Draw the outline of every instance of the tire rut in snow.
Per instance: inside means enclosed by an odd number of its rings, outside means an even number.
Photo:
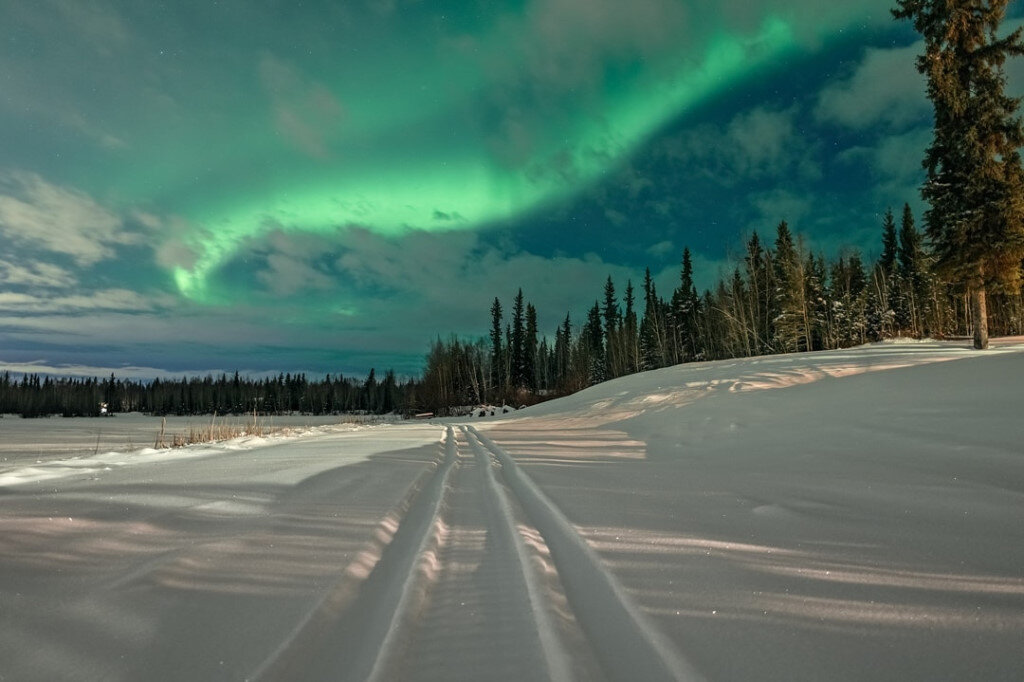
[[[549,547],[562,584],[574,613],[598,657],[605,675],[611,680],[674,680],[696,681],[704,679],[675,649],[670,641],[659,632],[627,595],[622,586],[557,507],[518,466],[509,454],[470,425],[466,430],[493,455],[501,465],[504,479]]]
[[[364,680],[373,679],[398,631],[402,614],[411,609],[410,602],[416,598],[415,586],[427,560],[435,553],[443,531],[440,514],[449,477],[456,464],[457,456],[453,430],[449,426],[444,443],[444,457],[434,472],[421,478],[397,510],[383,520],[378,531],[383,546],[365,552],[369,556],[346,567],[338,584],[296,629],[295,633],[251,677],[260,680]]]
[[[378,679],[416,680],[420,682],[448,680],[571,680],[567,655],[549,622],[545,603],[539,592],[525,545],[518,533],[512,511],[495,481],[491,459],[480,446],[470,441],[472,453],[466,451],[464,432],[459,438],[459,465],[453,472],[444,507],[445,540],[438,549],[434,578],[424,582],[420,612],[404,614],[403,628],[386,655],[388,661],[379,668]]]

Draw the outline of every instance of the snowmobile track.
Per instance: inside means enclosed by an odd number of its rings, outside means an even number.
[[[610,680],[702,680],[702,676],[677,652],[671,642],[658,631],[631,600],[613,575],[605,568],[600,559],[557,507],[518,466],[511,456],[486,436],[469,426],[468,431],[493,454],[502,467],[503,477],[526,511],[532,523],[541,533],[550,550],[570,604],[600,660],[604,672]]]
[[[378,527],[376,540],[342,571],[337,583],[296,627],[293,633],[250,677],[257,680],[369,680],[379,667],[401,612],[408,607],[418,563],[438,539],[439,516],[449,476],[458,459],[452,431],[449,427],[444,443],[443,456],[432,471],[425,472],[410,489],[398,507],[384,517]]]
[[[382,680],[527,679],[562,681],[579,679],[692,681],[702,679],[649,622],[563,514],[499,446],[471,426],[446,427],[440,459],[413,485],[402,504],[381,522],[377,548],[363,553],[374,558],[355,562],[343,571],[337,584],[253,677],[262,680]]]

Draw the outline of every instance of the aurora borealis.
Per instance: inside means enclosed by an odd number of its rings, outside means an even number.
[[[593,301],[605,276],[639,279],[646,264],[670,283],[683,247],[690,246],[708,283],[745,235],[787,218],[819,250],[871,246],[884,207],[917,200],[920,151],[926,143],[929,111],[912,64],[914,35],[890,19],[888,2],[834,3],[824,9],[810,1],[603,0],[268,2],[0,1],[0,365],[147,367],[169,370],[365,372],[371,365],[415,373],[433,335],[484,333],[488,301],[522,286],[548,325]]]

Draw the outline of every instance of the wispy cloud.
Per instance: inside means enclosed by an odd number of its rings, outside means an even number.
[[[264,87],[270,97],[273,116],[277,130],[308,156],[324,159],[330,156],[328,141],[337,130],[344,118],[344,109],[341,103],[327,87],[308,78],[294,67],[272,55],[267,54],[262,57],[259,66],[259,72]]]
[[[75,285],[78,280],[71,272],[57,265],[42,261],[36,262],[28,261],[17,263],[7,260],[0,260],[0,283],[4,284],[34,288],[65,289]]]
[[[147,380],[158,379],[179,379],[183,376],[194,376],[217,375],[228,372],[218,369],[176,371],[172,372],[165,369],[141,366],[104,366],[77,364],[61,364],[43,360],[27,362],[6,362],[0,358],[0,372],[9,372],[16,375],[31,374],[78,378],[94,378],[109,377],[112,373],[119,379]],[[262,373],[244,373],[248,375],[257,375]]]
[[[132,290],[114,288],[79,294],[52,296],[45,296],[14,292],[0,292],[0,311],[12,313],[83,313],[99,311],[115,311],[123,313],[153,311],[161,305],[158,301]],[[162,302],[169,303],[169,299]]]
[[[758,106],[739,113],[724,124],[704,124],[680,133],[668,142],[664,151],[675,164],[722,185],[731,186],[741,182],[771,180],[786,177],[805,180],[817,177],[821,173],[814,158],[812,142],[799,134],[796,129],[797,107],[778,109],[765,106]]]
[[[917,56],[924,50],[921,42],[909,46],[889,49],[867,49],[860,63],[848,77],[829,86],[820,93],[815,110],[816,117],[820,120],[839,124],[850,128],[862,130],[881,125],[896,129],[918,124],[930,114],[930,105],[926,97],[924,77],[916,71],[915,62]]]
[[[125,224],[121,217],[99,204],[86,194],[80,191],[51,184],[35,173],[20,171],[0,172],[0,233],[15,243],[37,247],[49,252],[70,256],[79,266],[87,266],[115,256],[117,245],[140,244],[140,236],[125,229]]]

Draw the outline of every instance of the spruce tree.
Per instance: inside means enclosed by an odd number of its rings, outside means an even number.
[[[489,398],[496,401],[504,391],[503,378],[504,356],[505,350],[502,343],[502,307],[499,299],[495,297],[491,309],[492,322],[490,334],[491,346],[491,378],[492,394]]]
[[[803,267],[800,253],[794,243],[787,222],[783,221],[778,225],[775,246],[775,278],[776,282],[774,302],[775,315],[774,319],[777,347],[782,352],[807,350],[808,328]]]
[[[902,311],[906,318],[912,335],[919,337],[927,333],[926,321],[929,316],[929,279],[928,268],[920,234],[916,228],[913,214],[909,204],[905,204],[900,225],[897,269],[900,282],[903,288],[901,299],[906,309]]]
[[[601,311],[599,303],[595,301],[588,314],[587,322],[583,331],[583,340],[587,347],[589,363],[588,384],[593,385],[604,381],[607,377],[605,373],[605,350],[603,338]]]
[[[556,332],[556,337],[554,353],[555,359],[555,383],[559,391],[569,391],[571,365],[572,335],[570,317],[567,313],[563,323]]]
[[[625,295],[625,311],[623,319],[623,345],[626,353],[625,372],[634,373],[640,371],[640,350],[638,320],[634,307],[635,301],[634,289],[630,279],[628,280]]]
[[[672,315],[674,323],[674,335],[678,348],[678,354],[677,361],[682,362],[691,361],[697,358],[700,352],[699,346],[697,317],[700,311],[700,298],[696,290],[693,280],[693,270],[691,253],[688,247],[683,250],[680,275],[680,286],[674,293],[672,299]]]
[[[826,295],[826,268],[824,255],[817,258],[812,254],[808,254],[804,268],[805,276],[804,280],[805,290],[804,298],[808,314],[809,327],[807,336],[808,340],[808,350],[819,350],[826,349],[828,320],[828,303]]]
[[[622,374],[619,370],[620,360],[616,341],[619,336],[618,330],[621,325],[621,313],[617,302],[614,285],[611,276],[608,275],[604,289],[604,302],[602,310],[604,325],[605,351],[605,376],[610,379]]]
[[[639,332],[642,364],[644,370],[656,369],[665,366],[664,349],[664,330],[661,312],[661,303],[658,297],[655,285],[652,280],[649,267],[645,271],[644,289],[645,299],[645,311],[641,323]]]
[[[772,308],[773,293],[771,289],[771,267],[770,256],[762,246],[758,235],[755,231],[747,243],[747,253],[744,259],[746,268],[751,315],[751,331],[756,355],[772,352],[772,341],[774,334]]]
[[[893,322],[897,316],[897,309],[899,308],[897,275],[896,268],[898,240],[895,222],[891,207],[884,214],[882,236],[882,250],[872,274],[875,291],[874,304],[880,326],[877,330],[880,339],[893,335]]]
[[[1024,54],[1021,28],[1000,39],[998,32],[1009,0],[899,0],[892,14],[898,19],[909,19],[924,39],[925,51],[917,60],[917,69],[928,78],[928,95],[934,110],[934,134],[923,163],[928,176],[920,192],[930,206],[925,216],[926,233],[935,253],[937,270],[950,282],[968,286],[975,349],[988,347],[987,291],[1019,287],[1024,245],[1024,177],[1019,149],[1024,143],[1024,129],[1017,114],[1021,99],[1004,95],[1006,58]]]
[[[512,389],[516,391],[526,386],[525,369],[526,365],[525,356],[525,312],[523,295],[521,287],[514,300],[512,325],[509,349],[511,368],[510,372]]]
[[[896,227],[893,213],[890,207],[886,212],[883,219],[882,252],[879,259],[879,265],[885,277],[884,283],[888,286],[888,282],[894,272],[897,258],[898,240]]]
[[[524,361],[523,377],[527,388],[533,393],[538,389],[538,380],[537,371],[539,367],[538,356],[538,335],[537,312],[535,308],[531,303],[527,303],[526,312],[526,323],[523,355]]]

